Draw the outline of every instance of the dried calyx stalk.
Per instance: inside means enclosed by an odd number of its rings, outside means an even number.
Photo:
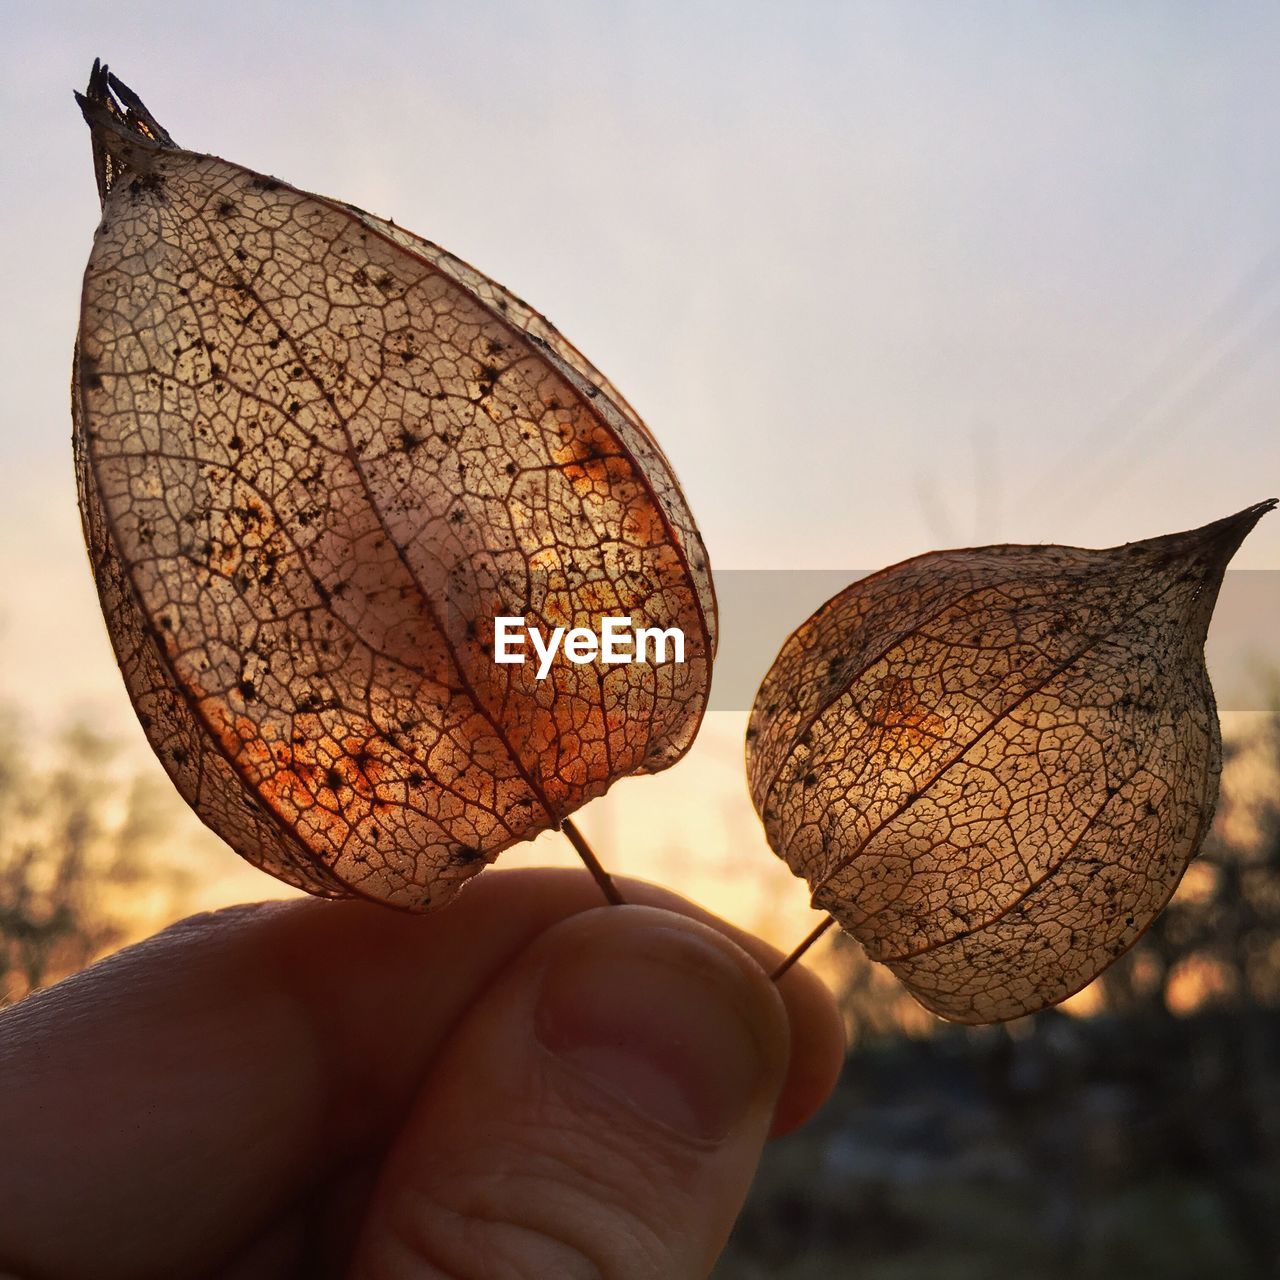
[[[813,900],[896,974],[923,1005],[946,1018],[969,1023],[1005,1020],[1051,1005],[1080,989],[1129,948],[1164,907],[1210,827],[1220,767],[1220,731],[1202,649],[1225,565],[1271,501],[1199,529],[1106,550],[1013,545],[930,553],[860,580],[826,603],[788,639],[758,692],[746,738],[750,791],[773,849],[812,888]]]
[[[110,635],[141,722],[171,777],[202,818],[240,853],[277,876],[320,895],[359,895],[414,910],[440,903],[503,848],[555,826],[623,775],[666,769],[688,749],[705,709],[717,625],[704,546],[666,457],[625,400],[549,322],[497,284],[438,247],[365,212],[214,157],[179,149],[134,94],[97,64],[81,106],[90,127],[103,212],[85,278],[73,392],[76,456],[85,531]],[[522,617],[531,628],[598,627],[603,616],[630,617],[635,627],[681,628],[686,659],[607,665],[556,660],[542,680],[536,666],[494,662],[495,618]]]

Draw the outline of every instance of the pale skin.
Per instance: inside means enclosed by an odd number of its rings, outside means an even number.
[[[600,907],[599,889],[580,871],[488,871],[450,906],[419,918],[368,905],[310,900],[242,907],[185,921],[15,1007],[0,1017],[0,1274],[55,1280],[166,1277],[347,1277],[369,1280],[607,1277],[611,1280],[693,1280],[708,1275],[740,1209],[765,1141],[807,1120],[832,1089],[844,1051],[840,1022],[826,988],[799,965],[776,985],[767,978],[780,953],[660,889],[621,881],[628,907]]]

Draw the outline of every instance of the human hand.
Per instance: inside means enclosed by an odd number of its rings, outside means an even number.
[[[775,989],[763,970],[778,957],[771,949],[663,891],[624,881],[630,907],[598,907],[598,891],[582,872],[489,871],[444,910],[417,918],[362,904],[304,900],[231,909],[185,921],[15,1006],[0,1021],[0,1269],[29,1280],[338,1277],[378,1280],[510,1277],[694,1280],[708,1274],[742,1204],[766,1137],[802,1123],[830,1092],[840,1065],[843,1038],[830,996],[814,977],[796,968]]]

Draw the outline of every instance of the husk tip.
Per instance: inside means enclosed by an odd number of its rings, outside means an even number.
[[[1263,516],[1275,508],[1278,500],[1273,497],[1254,504],[1234,514],[1206,527],[1205,532],[1211,533],[1215,542],[1225,550],[1229,549],[1229,554],[1233,554]]]
[[[1177,557],[1190,556],[1209,566],[1216,565],[1219,571],[1224,568],[1261,517],[1276,507],[1277,499],[1272,498],[1251,505],[1235,513],[1197,528],[1151,540],[1147,545],[1154,547],[1162,547]]]

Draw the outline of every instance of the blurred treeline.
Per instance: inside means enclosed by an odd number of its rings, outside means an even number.
[[[1127,1280],[1217,1280],[1280,1275],[1280,718],[1279,713],[1228,746],[1215,827],[1173,901],[1135,948],[1067,1007],[1079,1017],[1055,1009],[1005,1026],[966,1029],[941,1023],[918,1008],[889,975],[843,938],[843,999],[853,1046],[835,1098],[809,1127],[773,1145],[717,1274],[718,1280]]]
[[[32,738],[16,711],[0,709],[0,1007],[81,968],[150,926],[183,915],[193,877],[171,861],[166,841],[182,803],[159,772],[132,773],[124,763],[118,744],[81,721],[71,724],[40,752],[31,751]]]

